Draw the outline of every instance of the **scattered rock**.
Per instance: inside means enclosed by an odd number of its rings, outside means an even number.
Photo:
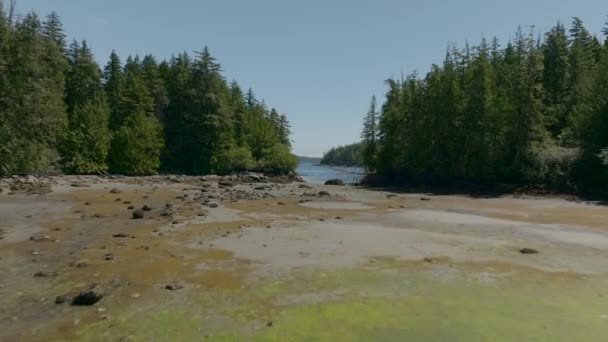
[[[312,189],[312,186],[305,184],[299,184],[298,187],[300,189]]]
[[[343,186],[344,184],[343,180],[339,179],[331,179],[327,181],[326,180],[325,185],[332,185],[339,186]]]
[[[133,219],[143,219],[144,217],[144,211],[142,209],[138,209],[133,211],[132,216]]]
[[[531,248],[522,248],[521,250],[520,248],[520,253],[523,254],[536,254],[540,253],[536,250]]]
[[[165,289],[172,291],[176,291],[182,289],[183,289],[184,286],[177,282],[172,282],[172,283],[165,285]]]
[[[56,297],[54,303],[57,304],[63,304],[67,302],[73,300],[67,295],[60,295]]]
[[[101,300],[104,296],[102,292],[100,286],[95,285],[87,290],[83,291],[76,296],[72,300],[71,305],[78,306],[90,306],[95,304]]]
[[[40,271],[34,274],[35,279],[36,278],[45,278],[54,277],[58,275],[58,273],[56,272],[50,272]]]
[[[29,238],[30,241],[39,242],[49,242],[53,241],[51,237],[46,235],[34,235]]]
[[[117,233],[113,235],[113,237],[118,238],[127,238],[131,237],[131,236],[125,233]]]
[[[218,182],[218,185],[222,187],[233,187],[235,184],[233,182],[227,181],[222,181]]]

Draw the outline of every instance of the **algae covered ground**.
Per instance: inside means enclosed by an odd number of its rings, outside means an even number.
[[[436,196],[292,183],[274,183],[268,179],[221,179],[214,177],[159,177],[110,179],[94,177],[59,177],[36,180],[51,186],[41,194],[27,186],[15,186],[15,180],[3,180],[0,196],[0,273],[0,340],[12,341],[350,341],[516,341],[605,341],[608,337],[608,208],[598,204],[569,201],[557,198],[471,198],[464,196]],[[70,300],[93,286],[103,297],[91,306],[70,305]],[[146,206],[143,219],[133,219],[133,211]],[[523,247],[535,249],[538,254],[521,254]],[[56,304],[58,295],[68,300]]]

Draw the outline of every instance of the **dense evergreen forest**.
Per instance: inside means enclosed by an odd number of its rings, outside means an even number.
[[[403,79],[388,79],[386,99],[379,109],[374,98],[364,122],[363,135],[365,165],[379,174],[396,178],[441,181],[453,180],[524,183],[567,188],[608,189],[608,22],[603,30],[602,39],[592,35],[578,18],[574,19],[569,29],[559,23],[548,32],[540,35],[532,29],[526,33],[519,27],[512,40],[502,47],[497,39],[483,40],[476,46],[465,45],[464,49],[449,48],[442,65],[433,65],[424,78],[414,73]]]
[[[297,160],[291,152],[289,123],[286,116],[258,101],[251,90],[245,94],[236,82],[228,83],[221,74],[221,68],[206,47],[192,56],[184,52],[160,63],[152,56],[128,57],[124,65],[114,51],[103,69],[96,62],[87,43],[75,41],[68,45],[58,16],[55,12],[42,20],[34,13],[17,17],[12,7],[6,11],[0,0],[0,175],[23,173],[43,173],[61,170],[67,173],[88,174],[108,171],[113,173],[130,175],[153,174],[159,171],[190,174],[225,173],[248,170],[287,172],[296,168]]]
[[[321,163],[322,165],[343,166],[363,166],[363,150],[364,148],[362,143],[356,143],[348,145],[336,147],[332,148],[324,154]]]

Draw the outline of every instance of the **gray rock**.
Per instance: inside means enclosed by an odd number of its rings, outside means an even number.
[[[134,211],[133,210],[132,217],[134,219],[143,219],[144,217],[144,211],[142,209],[138,209]]]
[[[78,306],[90,306],[95,304],[101,300],[104,296],[100,287],[96,285],[94,285],[87,290],[80,292],[77,296],[72,299],[71,305]]]
[[[343,186],[344,184],[343,180],[339,179],[332,179],[325,182],[325,185],[332,185],[339,186]]]
[[[531,248],[522,248],[521,250],[520,248],[520,253],[525,254],[536,254],[540,253],[536,250]]]

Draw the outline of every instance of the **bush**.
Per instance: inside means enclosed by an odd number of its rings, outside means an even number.
[[[256,168],[257,164],[252,155],[250,148],[246,146],[241,147],[233,146],[217,156],[214,156],[213,165],[214,163],[214,170],[219,174],[224,174],[234,172],[250,171]]]
[[[574,147],[572,148],[558,146],[554,144],[545,144],[532,150],[534,165],[533,175],[535,175],[533,180],[551,185],[565,185],[571,178],[574,167],[581,157],[582,153],[582,149]]]
[[[160,164],[160,156],[164,143],[162,127],[156,118],[140,112],[129,116],[125,121],[123,125],[116,133],[112,141],[110,153],[110,170],[114,173],[129,175],[143,175],[156,174]]]
[[[292,171],[297,167],[298,161],[296,156],[292,154],[288,146],[281,144],[277,143],[268,149],[264,150],[263,157],[261,161],[261,166],[264,172],[278,173],[288,173]]]

